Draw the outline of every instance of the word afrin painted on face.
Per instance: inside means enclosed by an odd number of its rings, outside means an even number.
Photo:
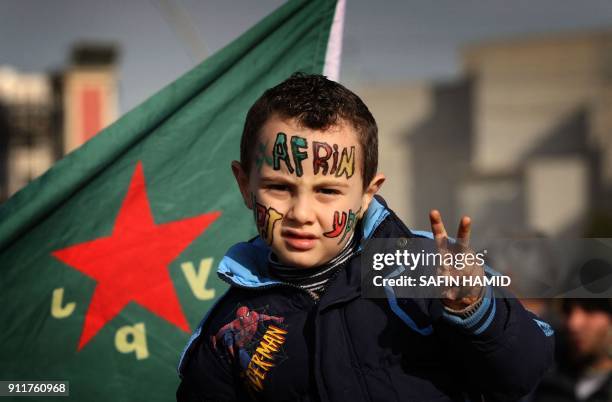
[[[275,366],[274,361],[275,354],[279,352],[285,341],[285,335],[289,332],[270,324],[258,345],[246,370],[246,377],[248,380],[248,385],[256,391],[262,392],[263,388],[263,383],[269,370]]]
[[[338,237],[342,235],[338,243],[339,245],[344,240],[346,236],[350,231],[354,229],[357,219],[358,215],[361,211],[361,207],[357,212],[353,212],[350,208],[348,213],[336,211],[334,212],[333,227],[331,231],[324,233],[324,237],[325,236],[329,238],[334,238]]]
[[[338,177],[345,175],[347,179],[353,176],[355,165],[355,146],[351,146],[350,148],[344,147],[340,150],[337,144],[330,145],[324,142],[313,141],[313,171],[316,176],[320,170],[323,175],[334,175]],[[280,170],[282,160],[289,173],[295,173],[300,178],[303,174],[302,161],[308,159],[308,152],[304,151],[308,148],[308,143],[305,138],[298,136],[291,136],[290,143],[292,159],[289,152],[289,148],[287,144],[287,134],[280,132],[277,135],[273,148],[272,161],[272,166],[274,170]]]
[[[254,216],[257,228],[261,238],[267,242],[268,246],[272,244],[274,232],[274,225],[283,218],[283,214],[279,213],[278,211],[271,207],[266,208],[265,206],[257,202],[253,193],[251,195]]]

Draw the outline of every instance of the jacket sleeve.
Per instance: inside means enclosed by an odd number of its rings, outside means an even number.
[[[248,396],[243,394],[243,388],[239,379],[238,369],[234,363],[235,359],[231,359],[227,350],[219,345],[215,348],[212,343],[213,331],[219,329],[222,325],[217,318],[222,312],[225,303],[223,303],[226,294],[209,311],[191,337],[184,350],[179,363],[178,372],[181,382],[176,393],[177,402],[206,402],[210,401],[219,402],[230,402],[248,400]]]
[[[485,394],[490,400],[501,401],[509,400],[514,401],[527,394],[534,388],[553,362],[554,341],[553,330],[549,325],[524,308],[519,301],[508,292],[500,289],[494,290],[490,287],[486,289],[483,302],[474,314],[467,318],[462,318],[445,312],[439,324],[441,333],[456,354],[473,386]]]
[[[237,391],[240,388],[236,386],[231,366],[224,358],[213,350],[210,344],[204,336],[199,336],[190,348],[184,358],[180,373],[181,381],[178,389],[176,395],[178,402],[203,402],[205,401],[226,402],[242,400]]]

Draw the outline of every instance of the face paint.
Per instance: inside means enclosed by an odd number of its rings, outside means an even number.
[[[255,157],[256,167],[258,171],[261,171],[261,169],[264,163],[269,166],[272,166],[272,158],[266,154],[267,146],[268,146],[268,142],[265,143],[259,142],[257,147],[257,151]]]
[[[306,160],[308,156],[307,152],[303,152],[299,149],[304,149],[308,147],[307,141],[305,138],[297,136],[291,136],[291,148],[293,156],[295,166],[296,176],[301,177],[303,173],[302,164],[302,160]]]
[[[339,177],[345,174],[347,179],[351,177],[354,173],[355,157],[355,147],[351,146],[350,151],[347,155],[347,149],[343,148],[341,156],[339,165],[335,175]]]
[[[332,149],[330,145],[324,142],[313,141],[313,171],[316,176],[321,168],[323,175],[327,175],[329,166],[327,161],[331,157],[332,153]]]
[[[260,236],[268,245],[272,244],[274,236],[274,228],[276,223],[283,218],[283,214],[279,213],[278,211],[271,207],[266,208],[265,206],[257,202],[253,193],[251,193],[251,197],[255,222]]]
[[[344,147],[340,150],[337,144],[330,145],[325,142],[313,141],[313,170],[314,174],[333,175],[340,177],[344,175],[348,179],[353,176],[355,167],[355,146],[351,146],[350,148]],[[287,145],[287,134],[280,132],[276,136],[275,142],[273,147],[272,164],[274,170],[281,170],[281,161],[283,161],[289,173],[294,173],[300,178],[303,174],[302,161],[308,159],[308,152],[304,151],[308,146],[308,142],[304,137],[296,136],[291,136],[290,142],[291,156],[289,153],[289,149]],[[258,169],[260,170],[264,159],[258,155],[256,161]],[[265,147],[264,145],[263,152],[260,151],[265,158]],[[332,162],[330,170],[329,162],[330,157]],[[268,163],[268,159],[264,160]]]
[[[337,165],[338,151],[338,145],[334,143],[333,148],[332,158],[333,160],[332,167],[330,171],[330,174],[334,174],[336,170]]]
[[[361,210],[361,207],[357,212],[353,212],[350,208],[348,213],[343,211],[344,212],[335,211],[333,221],[333,228],[331,231],[324,233],[324,236],[331,238],[335,238],[341,236],[338,244],[342,243],[349,232],[355,228],[358,216]]]
[[[340,213],[339,211],[335,211],[333,221],[333,228],[331,231],[324,233],[324,236],[331,238],[337,237],[343,232],[346,225],[347,215],[345,212]]]
[[[276,137],[276,139],[273,148],[273,170],[280,170],[280,160],[284,161],[286,166],[290,174],[294,172],[291,162],[287,146],[287,139],[285,133],[279,132]]]

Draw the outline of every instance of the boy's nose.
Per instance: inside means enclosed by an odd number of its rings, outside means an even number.
[[[301,225],[310,224],[314,222],[314,212],[312,200],[308,199],[308,197],[302,196],[298,196],[293,199],[293,202],[285,217],[287,219]]]

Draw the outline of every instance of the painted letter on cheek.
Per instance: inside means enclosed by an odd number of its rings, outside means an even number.
[[[256,201],[254,194],[251,193],[251,197],[256,225],[261,238],[269,245],[272,244],[274,231],[274,227],[277,221],[282,220],[283,215],[271,207],[267,208],[263,205],[257,202]]]
[[[334,238],[342,235],[338,243],[339,245],[343,241],[348,233],[355,228],[357,220],[358,215],[361,210],[361,207],[355,214],[350,208],[348,214],[342,211],[341,216],[339,211],[334,212],[333,228],[331,231],[324,233],[325,237]]]
[[[355,213],[351,210],[349,210],[347,222],[343,235],[339,242],[340,243],[341,243],[349,232],[355,228],[355,226],[359,212],[361,211],[361,207],[357,212],[358,213]]]
[[[340,212],[335,210],[334,215],[333,224],[333,228],[331,231],[324,233],[324,236],[331,238],[337,237],[343,232],[347,222],[347,217],[346,212],[342,212],[341,219],[340,216]]]
[[[294,170],[291,164],[290,157],[288,151],[286,133],[279,132],[276,138],[273,149],[273,170],[280,170],[280,160],[284,161],[289,172],[293,174]]]
[[[271,245],[273,240],[273,232],[274,226],[276,222],[282,219],[283,215],[278,212],[274,208],[270,207],[268,210],[268,220],[266,230],[266,235],[265,239],[268,245]]]

